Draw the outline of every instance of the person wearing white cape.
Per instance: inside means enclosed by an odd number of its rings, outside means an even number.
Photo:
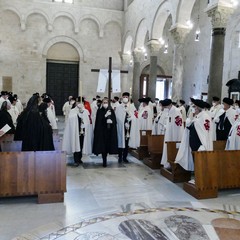
[[[148,97],[146,98],[142,98],[138,100],[142,105],[141,109],[138,111],[139,127],[140,130],[152,130],[153,118],[153,109],[149,106],[150,98]]]
[[[132,148],[136,148],[140,146],[140,135],[138,119],[138,114],[134,105],[130,103],[130,98],[129,100],[130,95],[127,91],[122,94],[122,104],[121,104],[117,107],[116,108],[115,112],[117,123],[118,145],[118,151],[119,149],[118,157],[118,162],[120,163],[124,162],[128,162],[127,158],[128,152],[128,147]]]
[[[175,162],[181,165],[185,170],[190,171],[194,171],[194,166],[192,154],[192,151],[212,151],[213,149],[212,131],[213,129],[211,118],[208,113],[204,109],[207,104],[203,101],[198,99],[193,99],[193,109],[194,117],[192,120],[188,118],[186,121],[186,126],[180,146],[176,157]]]
[[[156,118],[154,120],[152,130],[152,135],[164,135],[166,130],[166,126],[168,118],[168,113],[167,109],[162,107],[161,102],[160,100],[161,111],[158,114]]]
[[[67,152],[68,153],[73,153],[74,155],[74,165],[77,166],[82,163],[82,155],[84,154],[88,155],[92,153],[92,130],[89,117],[89,112],[85,109],[83,104],[79,102],[81,101],[79,96],[73,106],[74,108],[70,110],[69,116],[64,132],[63,139],[62,150]]]
[[[230,130],[226,145],[226,150],[240,150],[240,109],[237,109],[238,117],[232,126],[231,130]]]
[[[168,113],[168,117],[166,126],[166,130],[164,138],[163,154],[162,155],[161,164],[165,167],[163,168],[168,168],[171,166],[170,165],[167,160],[168,160],[167,153],[167,146],[166,142],[169,141],[181,141],[184,128],[183,124],[182,117],[180,110],[172,104],[172,100],[170,99],[166,99],[162,101],[161,102],[162,106],[167,109]]]

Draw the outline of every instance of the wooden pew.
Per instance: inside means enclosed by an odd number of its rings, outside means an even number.
[[[148,135],[148,151],[150,155],[150,157],[147,157],[143,159],[144,164],[145,164],[151,168],[154,169],[160,169],[162,165],[160,164],[163,150],[164,139],[164,135]]]
[[[218,189],[239,188],[240,186],[240,176],[239,172],[240,166],[240,150],[229,151],[225,150],[219,150],[217,151],[208,151],[194,152],[195,176],[195,183],[184,183],[183,189],[191,195],[198,199],[214,198],[218,196]]]
[[[149,156],[148,147],[148,136],[151,135],[152,130],[140,130],[140,147],[136,149],[130,149],[130,151],[129,151],[131,155],[132,155],[136,158],[140,160],[142,160],[146,157]]]
[[[40,151],[38,152],[0,152],[0,168],[1,172],[0,177],[0,197],[26,196],[37,195],[38,197],[38,203],[42,203],[63,202],[64,196],[64,192],[66,192],[66,153],[59,151]]]
[[[21,151],[22,147],[22,141],[3,141],[1,142],[0,143],[2,152],[12,152]],[[55,150],[57,151],[61,151],[62,149],[62,140],[58,139],[59,140],[53,140]]]
[[[191,178],[191,171],[187,171],[183,168],[177,163],[175,163],[176,156],[178,151],[177,144],[180,144],[180,142],[174,141],[168,141],[170,142],[166,142],[167,146],[167,153],[168,161],[170,165],[170,169],[162,168],[161,167],[160,173],[169,180],[176,183],[181,182],[189,181]]]

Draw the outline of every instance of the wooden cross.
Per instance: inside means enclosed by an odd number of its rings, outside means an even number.
[[[112,70],[112,57],[109,57],[109,61],[108,76],[109,76],[108,79],[109,77],[108,86],[108,103],[110,108],[111,104],[111,86]],[[91,69],[91,72],[100,72],[100,69]],[[120,73],[128,73],[128,71],[121,70]]]

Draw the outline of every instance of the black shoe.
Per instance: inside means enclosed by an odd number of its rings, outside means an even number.
[[[76,167],[77,167],[81,164],[78,163],[75,163],[71,166]]]
[[[120,157],[118,160],[118,163],[122,163],[122,159]]]
[[[126,159],[123,159],[124,164],[125,163],[129,163],[130,162]]]
[[[82,160],[79,160],[78,162],[79,164],[83,164]]]

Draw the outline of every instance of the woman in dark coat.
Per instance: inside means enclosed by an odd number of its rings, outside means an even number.
[[[15,127],[13,123],[12,118],[8,111],[9,108],[10,110],[11,104],[8,100],[6,102],[5,100],[2,104],[0,112],[0,129],[6,125],[7,124],[12,128],[6,133],[10,134],[14,134],[15,132]]]
[[[44,127],[42,118],[40,113],[38,104],[39,104],[40,97],[38,93],[35,93],[29,100],[26,108],[20,115],[17,120],[17,125],[16,129],[15,140],[22,140],[22,151],[33,151],[54,150],[51,143],[49,147],[47,144],[48,141],[46,137],[43,133],[44,131]]]
[[[99,155],[97,154],[102,154],[103,162],[103,167],[107,167],[107,154],[118,154],[117,130],[116,122],[116,118],[114,110],[108,108],[108,100],[104,99],[102,103],[102,107],[97,110],[96,120],[95,125],[94,131],[93,152],[94,154]]]

